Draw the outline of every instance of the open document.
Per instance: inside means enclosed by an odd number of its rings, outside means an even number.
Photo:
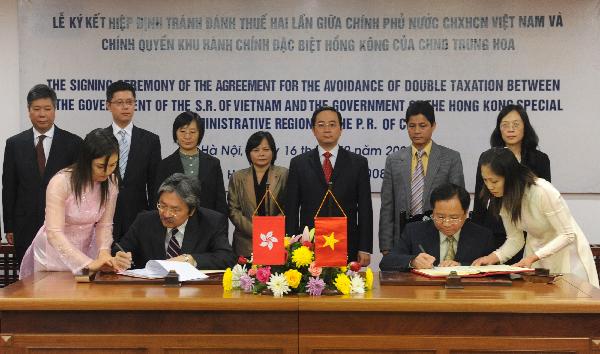
[[[514,267],[509,265],[487,265],[483,266],[465,266],[443,267],[434,267],[431,269],[412,269],[411,272],[431,278],[440,277],[447,277],[452,271],[456,272],[458,276],[471,277],[483,277],[492,275],[528,272],[532,272],[535,270],[531,268]]]
[[[119,274],[134,277],[153,279],[157,279],[166,277],[170,270],[176,271],[179,276],[179,281],[188,281],[208,278],[208,276],[197,269],[187,262],[183,262],[162,260],[151,260],[146,263],[145,269],[135,269],[122,271],[117,274]]]

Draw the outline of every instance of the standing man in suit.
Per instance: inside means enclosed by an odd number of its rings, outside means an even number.
[[[430,103],[426,101],[415,101],[410,104],[406,112],[406,122],[409,137],[412,143],[411,148],[406,148],[387,156],[381,192],[381,204],[379,226],[379,245],[381,252],[385,255],[396,246],[402,231],[407,222],[419,221],[432,210],[429,200],[432,190],[444,183],[453,183],[464,188],[464,178],[461,158],[458,152],[437,144],[431,139],[436,126],[434,110]]]
[[[470,195],[463,187],[449,183],[441,185],[432,191],[430,201],[433,206],[432,220],[411,223],[406,226],[399,241],[391,252],[385,255],[380,264],[380,270],[407,270],[411,268],[422,269],[428,269],[434,266],[448,266],[471,265],[473,261],[480,257],[487,255],[494,250],[494,238],[491,231],[467,220],[470,199]]]
[[[120,269],[127,269],[130,265],[129,260],[133,259],[136,268],[143,268],[148,260],[167,260],[187,262],[199,269],[224,269],[232,266],[237,262],[229,243],[227,230],[228,222],[226,215],[201,207],[199,197],[200,187],[199,182],[196,178],[177,173],[165,179],[158,191],[159,198],[157,211],[148,211],[140,213],[127,233],[118,243],[125,252],[119,252],[118,246],[113,246],[113,253],[116,253]],[[133,253],[130,258],[129,252]]]
[[[311,119],[312,131],[318,143],[317,147],[292,159],[290,165],[287,188],[286,209],[286,232],[290,235],[300,233],[304,226],[314,227],[314,217],[331,182],[333,192],[348,218],[348,255],[349,261],[358,260],[362,266],[367,266],[370,262],[370,256],[372,252],[373,224],[371,193],[368,169],[368,162],[366,158],[339,147],[338,141],[342,133],[342,116],[337,110],[331,107],[321,107],[314,112]],[[337,207],[324,207],[321,211],[320,216],[342,216]]]
[[[136,94],[133,85],[120,80],[109,85],[106,92],[107,100],[107,109],[112,113],[113,123],[107,129],[111,131],[117,139],[120,148],[118,172],[120,176],[119,191],[114,219],[113,232],[114,241],[118,241],[127,231],[140,211],[151,209],[149,202],[152,198],[156,176],[157,167],[161,160],[161,147],[158,135],[134,126],[132,121],[135,111]]]
[[[7,139],[4,155],[3,172],[2,178],[3,186],[2,192],[4,225],[7,241],[15,246],[16,256],[19,263],[30,244],[44,221],[46,189],[50,179],[60,170],[74,163],[77,156],[82,142],[81,138],[54,125],[57,97],[55,91],[46,85],[40,84],[34,86],[27,95],[27,105],[32,128],[24,131]]]

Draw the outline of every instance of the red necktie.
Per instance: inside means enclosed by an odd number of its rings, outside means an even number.
[[[323,166],[323,170],[325,177],[327,183],[329,183],[332,175],[333,169],[330,159],[332,155],[330,152],[326,152],[322,155],[324,156]]]
[[[35,147],[38,166],[39,171],[41,176],[43,176],[44,175],[46,160],[43,144],[43,140],[47,137],[44,135],[40,135],[38,139],[38,143]]]

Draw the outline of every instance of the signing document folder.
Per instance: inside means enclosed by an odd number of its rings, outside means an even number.
[[[535,269],[516,267],[501,264],[501,265],[471,266],[438,267],[434,267],[431,269],[412,269],[412,272],[428,277],[434,278],[441,277],[447,277],[452,271],[456,272],[458,276],[473,277],[483,277],[492,275],[505,274],[528,272],[533,272]]]
[[[146,263],[145,269],[137,269],[127,270],[117,273],[119,274],[134,277],[153,279],[165,278],[170,270],[174,270],[179,276],[179,281],[188,281],[208,278],[208,276],[197,269],[187,262],[183,262],[162,260],[151,260]]]

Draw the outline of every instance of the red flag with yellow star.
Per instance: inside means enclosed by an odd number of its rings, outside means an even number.
[[[315,260],[316,266],[325,267],[347,266],[347,217],[315,217]]]
[[[268,265],[284,265],[286,260],[284,243],[285,231],[285,216],[253,216],[253,256],[252,260],[253,264]]]

